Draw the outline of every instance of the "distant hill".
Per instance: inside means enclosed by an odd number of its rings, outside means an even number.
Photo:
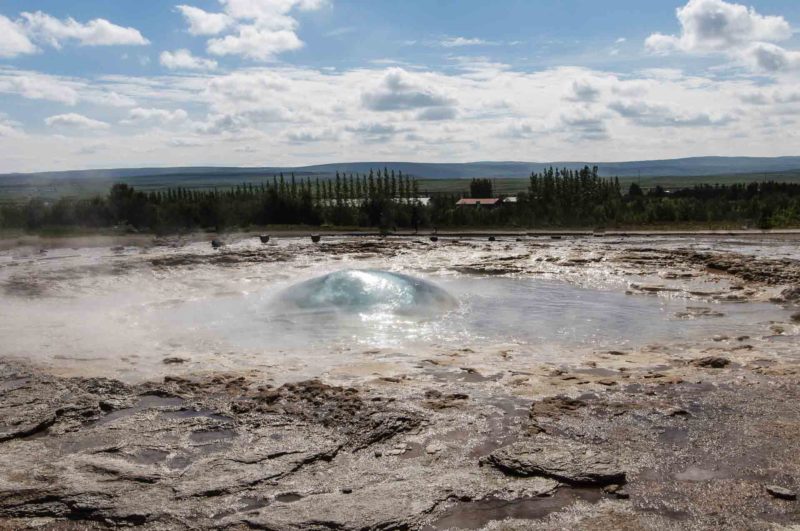
[[[763,172],[767,173],[794,170],[800,170],[800,156],[781,157],[696,157],[673,159],[619,162],[566,161],[542,162],[487,161],[464,163],[423,163],[386,161],[339,163],[294,167],[202,167],[134,168],[61,171],[20,174],[0,174],[0,179],[6,180],[49,179],[125,179],[138,177],[190,176],[197,179],[272,174],[277,172],[324,176],[333,174],[337,171],[362,173],[386,167],[423,179],[443,179],[485,177],[512,178],[529,176],[531,172],[541,170],[551,166],[558,167],[576,168],[598,165],[601,175],[622,177],[691,176]]]
[[[668,183],[674,186],[690,185],[699,182],[732,182],[765,178],[777,180],[796,180],[800,171],[800,157],[692,157],[676,159],[618,162],[565,161],[543,162],[486,161],[466,163],[422,163],[385,161],[338,163],[296,167],[201,167],[133,168],[63,171],[32,173],[0,174],[0,198],[13,199],[32,197],[54,198],[65,195],[84,196],[106,192],[111,183],[124,182],[145,190],[179,186],[189,188],[227,187],[246,182],[260,182],[264,177],[279,173],[326,178],[338,172],[351,173],[365,173],[386,167],[426,181],[487,177],[510,180],[523,178],[549,167],[578,169],[584,166],[597,165],[602,176],[619,176],[624,182],[641,178],[642,183]]]

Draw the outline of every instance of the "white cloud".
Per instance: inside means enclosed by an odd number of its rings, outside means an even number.
[[[224,38],[210,40],[208,44],[208,52],[217,56],[238,55],[251,59],[262,61],[271,61],[280,53],[301,48],[303,44],[294,31],[288,30],[280,30],[262,29],[254,25],[243,25],[238,27],[237,34],[225,36]]]
[[[60,48],[64,41],[75,40],[79,45],[90,46],[133,45],[146,45],[150,43],[136,28],[118,26],[104,19],[95,19],[85,23],[81,23],[72,18],[60,20],[45,13],[38,11],[33,13],[25,12],[21,13],[26,31],[35,41],[43,41],[53,47]]]
[[[456,119],[458,113],[456,108],[448,106],[442,106],[440,107],[431,107],[424,109],[417,114],[417,119],[423,121],[435,121]]]
[[[109,128],[109,124],[105,122],[89,118],[83,115],[75,113],[64,114],[51,116],[45,119],[46,126],[57,127],[92,130],[105,129]]]
[[[179,123],[187,120],[188,114],[182,109],[171,110],[155,108],[134,108],[129,111],[128,118],[120,123],[125,124],[157,123],[162,124]]]
[[[233,19],[224,13],[210,13],[196,7],[187,5],[178,5],[176,7],[183,15],[189,25],[189,33],[193,35],[216,35],[224,31],[233,23]]]
[[[107,143],[101,142],[84,145],[75,150],[73,153],[77,155],[95,155],[100,152],[109,149],[111,146]]]
[[[273,107],[254,110],[215,114],[210,115],[206,121],[199,124],[195,128],[197,133],[215,135],[226,133],[237,134],[255,134],[260,128],[279,123],[284,123],[290,120],[291,116],[282,107],[274,106]]]
[[[209,81],[205,93],[218,109],[226,109],[248,107],[246,108],[258,107],[262,102],[271,101],[274,91],[287,91],[290,85],[289,80],[269,72],[258,71],[240,72],[214,78]]]
[[[681,109],[676,106],[659,102],[633,101],[614,101],[608,107],[636,124],[646,127],[699,127],[721,125],[729,123],[736,118],[730,113],[713,114],[705,111],[693,111]]]
[[[130,107],[136,105],[136,101],[132,98],[113,91],[97,90],[93,87],[82,94],[81,99],[95,104],[113,107]]]
[[[578,102],[592,102],[597,100],[601,93],[601,88],[587,79],[580,79],[572,82],[566,95],[565,99]]]
[[[87,78],[49,76],[0,68],[0,91],[6,92],[9,78],[42,79],[73,90],[79,113],[108,123],[93,140],[107,142],[114,148],[92,154],[91,165],[185,164],[186,151],[176,147],[192,148],[193,164],[303,164],[332,160],[485,160],[520,159],[533,160],[670,158],[696,152],[698,145],[709,154],[775,155],[795,151],[798,139],[791,124],[800,118],[793,76],[778,76],[766,87],[762,78],[692,76],[677,70],[644,70],[619,74],[575,67],[564,67],[528,72],[474,60],[468,69],[426,70],[360,68],[331,71],[279,64],[264,68],[243,68],[227,75],[202,73],[152,77],[106,76]],[[85,130],[62,127],[60,137],[33,133],[0,141],[0,170],[47,169],[59,158],[68,167],[84,166],[88,159],[73,154],[87,143]],[[127,110],[96,108],[97,101],[115,94],[119,101],[137,101]],[[743,95],[752,93],[759,104],[743,104]],[[63,110],[48,111],[54,104],[42,103],[47,116],[61,114]],[[42,83],[28,83],[27,90],[41,89]],[[257,153],[250,153],[246,146],[257,147]],[[124,162],[117,147],[124,147]]]
[[[161,53],[159,58],[161,65],[171,70],[212,70],[217,68],[217,62],[213,60],[197,57],[191,54],[190,50],[184,49],[180,49],[173,52],[165,51]]]
[[[0,115],[0,138],[21,138],[25,136],[24,132],[20,128],[20,124],[16,122],[8,120],[2,115]]]
[[[70,84],[52,76],[31,72],[5,72],[0,69],[0,92],[5,93],[16,94],[27,99],[55,101],[69,105],[75,105],[79,99],[78,91]]]
[[[301,48],[303,43],[296,33],[298,22],[293,15],[293,10],[308,11],[319,9],[328,3],[323,0],[219,0],[223,8],[222,12],[212,13],[193,6],[185,5],[176,6],[189,23],[189,32],[196,35],[219,35],[229,31],[227,35],[211,39],[207,43],[207,49],[210,54],[221,56],[235,55],[262,62],[273,61],[279,54]]]
[[[207,141],[199,139],[193,138],[185,138],[177,137],[177,138],[168,139],[167,143],[169,146],[179,148],[188,148],[199,147],[207,145]]]
[[[742,52],[741,57],[744,62],[753,69],[768,72],[778,72],[788,70],[800,70],[800,51],[787,50],[779,46],[770,43],[760,42],[753,44]]]
[[[410,128],[399,127],[391,123],[375,122],[361,122],[354,125],[349,126],[345,129],[354,134],[362,140],[369,143],[385,143],[391,141],[394,136],[400,133],[411,131]]]
[[[455,100],[431,84],[426,83],[423,78],[410,73],[400,68],[389,68],[378,85],[362,93],[361,99],[365,107],[375,111],[390,111],[409,110],[434,107],[449,107],[455,105]]]
[[[604,140],[610,137],[606,126],[605,113],[586,107],[580,107],[578,108],[568,109],[560,114],[559,119],[561,130],[570,136],[577,137],[586,140]]]
[[[448,47],[461,47],[466,46],[489,45],[494,43],[487,41],[483,39],[477,38],[453,37],[455,38],[448,38],[440,41],[441,46]]]
[[[36,52],[37,48],[29,39],[24,30],[21,26],[0,14],[0,57],[5,58],[9,58],[24,54],[31,54]]]
[[[286,137],[289,142],[298,144],[307,143],[315,143],[327,141],[334,141],[338,140],[339,136],[336,131],[330,128],[326,128],[322,129],[303,129],[295,131],[291,131],[286,134]]]
[[[726,55],[734,61],[745,65],[754,70],[773,73],[800,68],[800,51],[788,50],[773,43],[791,39],[792,30],[788,22],[781,16],[759,14],[752,8],[722,0],[691,0],[676,11],[681,27],[681,35],[651,34],[644,43],[650,51],[659,54],[667,54],[676,51],[701,54],[718,53]]]
[[[535,137],[535,136],[544,132],[536,126],[527,121],[521,120],[516,120],[501,128],[497,136],[501,138],[520,139],[526,139]]]
[[[646,41],[647,47],[656,52],[668,52],[674,50],[680,50],[689,52],[724,51],[756,41],[774,42],[790,38],[792,33],[788,23],[782,16],[767,16],[759,14],[753,9],[740,4],[730,3],[723,0],[689,0],[686,5],[675,10],[681,26],[681,34],[677,36],[657,33],[651,35]]]
[[[746,92],[740,95],[741,101],[754,105],[764,106],[778,104],[800,104],[800,89],[782,90],[762,90]]]
[[[268,27],[278,29],[295,27],[297,21],[288,14],[296,8],[302,11],[311,11],[320,9],[328,3],[326,0],[220,0],[227,14],[236,19],[255,20],[263,27]]]
[[[85,102],[108,107],[128,107],[136,105],[136,101],[132,97],[107,87],[102,83],[91,80],[55,76],[29,71],[16,70],[0,67],[0,93],[16,95],[27,99],[49,101],[60,103],[73,106],[81,102]]]

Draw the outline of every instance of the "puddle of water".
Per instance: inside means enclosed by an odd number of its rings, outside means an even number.
[[[427,531],[454,529],[479,529],[493,521],[498,521],[510,518],[527,520],[540,519],[552,513],[560,510],[580,500],[594,504],[604,497],[600,489],[578,489],[560,488],[553,496],[527,497],[510,500],[491,498],[468,502],[460,502],[448,510],[435,522],[428,527]]]
[[[302,495],[295,493],[283,493],[285,494],[280,494],[275,497],[277,501],[285,503],[290,503],[298,501],[304,497]]]
[[[236,437],[236,432],[231,429],[224,428],[222,429],[216,429],[196,431],[190,434],[190,440],[197,443],[214,443],[227,440]]]
[[[665,443],[675,446],[685,446],[688,441],[688,431],[686,428],[664,427],[658,437],[659,441]]]
[[[207,410],[183,409],[175,411],[166,411],[161,413],[161,417],[167,419],[181,419],[202,418],[206,418],[222,422],[232,422],[232,418]]]
[[[245,497],[240,499],[240,501],[243,505],[240,512],[247,512],[252,511],[268,506],[270,503],[270,501],[266,499],[254,497]]]
[[[694,466],[690,466],[683,470],[674,474],[675,479],[682,481],[687,481],[696,482],[707,481],[715,479],[722,479],[728,477],[727,473],[712,469],[707,469]]]
[[[119,419],[131,416],[144,410],[165,407],[173,407],[183,405],[183,400],[176,397],[162,397],[150,395],[146,395],[141,397],[137,403],[132,407],[114,411],[97,420],[95,424],[99,426],[111,423]]]
[[[169,452],[162,450],[150,448],[141,448],[130,458],[137,463],[147,465],[156,465],[165,461],[169,457]]]

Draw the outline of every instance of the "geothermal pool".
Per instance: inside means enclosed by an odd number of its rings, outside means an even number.
[[[466,349],[479,354],[513,351],[517,360],[576,364],[589,351],[635,348],[653,344],[707,341],[718,335],[767,337],[773,321],[787,321],[787,310],[770,303],[700,301],[670,293],[658,295],[625,294],[626,278],[608,277],[601,268],[578,278],[553,273],[536,275],[484,275],[459,272],[459,265],[486,253],[482,243],[428,256],[348,256],[298,257],[290,262],[254,262],[223,266],[198,260],[190,265],[153,266],[148,259],[192,252],[213,256],[205,244],[193,244],[181,249],[78,249],[50,251],[44,256],[5,252],[0,263],[0,279],[7,288],[0,311],[0,356],[27,358],[65,374],[110,376],[136,382],[168,373],[258,369],[274,372],[278,381],[305,378],[336,372],[355,378],[418,367],[421,361],[443,352]],[[384,287],[365,295],[350,280],[363,274]],[[333,296],[322,279],[338,279]],[[242,253],[254,245],[248,241],[238,248]],[[301,241],[279,243],[304,248]],[[517,253],[510,243],[503,253]]]

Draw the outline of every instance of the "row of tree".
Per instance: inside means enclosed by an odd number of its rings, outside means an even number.
[[[768,228],[800,225],[800,184],[767,182],[714,186],[702,185],[669,191],[656,187],[646,192],[634,183],[624,192],[618,179],[599,177],[597,168],[586,167],[580,170],[551,169],[531,175],[526,192],[518,194],[517,202],[496,208],[456,207],[459,194],[430,194],[430,201],[422,201],[418,182],[414,179],[387,169],[366,174],[340,175],[324,180],[278,175],[266,178],[260,184],[246,184],[223,190],[201,190],[180,188],[143,192],[125,184],[115,184],[106,196],[86,199],[64,198],[54,202],[33,199],[25,203],[11,203],[0,206],[0,227],[34,230],[50,227],[128,227],[144,231],[163,232],[273,225],[376,227],[383,229],[480,226],[525,228],[621,226],[676,223],[716,224],[723,223]],[[473,197],[493,196],[492,180],[475,178],[469,186]]]

